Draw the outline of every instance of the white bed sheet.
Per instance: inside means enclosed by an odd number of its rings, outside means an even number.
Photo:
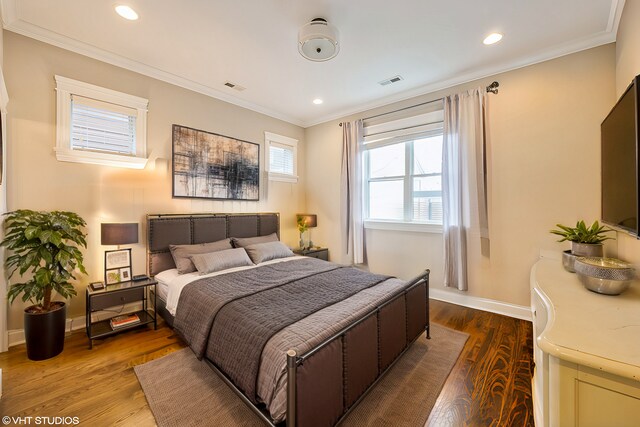
[[[164,281],[157,278],[155,278],[157,282],[156,288],[157,292],[157,296],[164,301],[166,301],[167,297],[168,289],[168,284]]]
[[[233,272],[246,270],[266,265],[292,261],[306,258],[302,256],[294,256],[292,257],[282,258],[263,262],[257,265],[237,267],[202,275],[197,272],[183,274],[179,274],[177,269],[166,270],[158,274],[154,277],[158,282],[166,286],[167,291],[165,297],[163,298],[166,302],[166,310],[174,317],[182,289],[188,284],[196,280]],[[159,296],[161,291],[159,289]]]

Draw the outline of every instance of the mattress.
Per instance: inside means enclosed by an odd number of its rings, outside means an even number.
[[[155,277],[156,282],[157,280],[156,290],[158,298],[166,302],[168,293],[169,285],[167,281],[160,279],[157,277]]]

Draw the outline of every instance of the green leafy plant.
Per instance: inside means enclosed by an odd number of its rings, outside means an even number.
[[[550,230],[551,233],[562,237],[558,242],[569,241],[579,243],[583,243],[598,244],[604,241],[612,238],[604,235],[604,233],[615,231],[605,226],[601,226],[597,220],[588,228],[583,220],[577,222],[576,227],[570,227],[559,224],[555,224],[559,229]]]
[[[306,221],[304,216],[297,216],[297,226],[298,230],[301,235],[308,230],[308,225]]]
[[[76,269],[85,274],[87,273],[83,264],[83,255],[78,246],[86,247],[86,234],[83,230],[87,223],[78,215],[71,212],[54,211],[50,212],[40,212],[29,210],[17,210],[5,214],[5,237],[0,244],[12,252],[5,262],[10,278],[17,270],[22,277],[27,271],[31,273],[29,280],[11,285],[8,294],[10,304],[22,293],[22,302],[31,301],[34,305],[29,312],[48,312],[53,308],[51,302],[52,290],[66,298],[78,295],[70,281],[75,278],[74,274]]]

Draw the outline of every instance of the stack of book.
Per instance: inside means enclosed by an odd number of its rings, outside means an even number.
[[[135,324],[140,322],[140,319],[136,313],[130,313],[132,314],[127,314],[114,317],[110,319],[110,323],[113,330],[119,329],[128,326]]]

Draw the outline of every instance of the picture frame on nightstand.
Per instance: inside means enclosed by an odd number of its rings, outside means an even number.
[[[121,268],[119,272],[120,272],[120,277],[121,281],[130,281],[131,279],[131,268],[129,267],[125,267],[127,268]]]
[[[110,285],[131,280],[131,248],[126,249],[122,249],[109,251],[105,251],[105,274],[104,281],[106,285]]]

